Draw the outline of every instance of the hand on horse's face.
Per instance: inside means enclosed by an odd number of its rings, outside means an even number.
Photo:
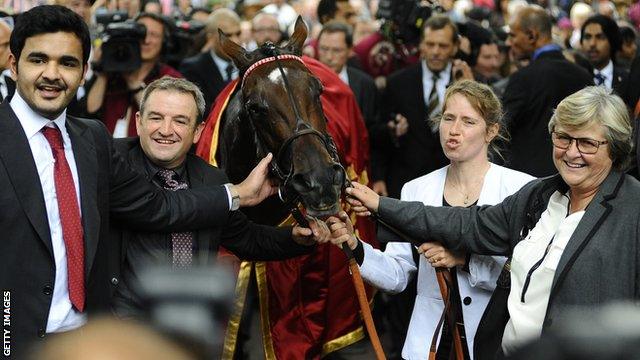
[[[377,212],[379,206],[380,196],[375,192],[364,185],[360,184],[357,182],[353,182],[353,187],[348,188],[345,190],[348,195],[346,199],[358,216],[367,216],[371,215],[371,212]]]
[[[237,185],[235,185],[235,190],[239,193],[241,207],[254,206],[258,204],[268,197],[276,193],[277,191],[277,187],[273,185],[270,179],[268,178],[269,170],[268,166],[273,157],[274,156],[270,153],[262,159],[251,172],[244,181]]]
[[[322,221],[320,221],[316,218],[312,218],[308,220],[309,228],[302,227],[297,224],[292,230],[292,236],[295,241],[300,244],[305,245],[311,245],[316,243],[325,243],[330,240],[331,234],[327,225],[327,224]]]

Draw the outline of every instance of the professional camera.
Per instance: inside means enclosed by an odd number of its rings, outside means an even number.
[[[168,44],[168,48],[165,54],[165,59],[168,64],[175,67],[179,66],[183,59],[191,55],[189,52],[193,45],[195,37],[198,34],[205,28],[204,24],[195,20],[185,21],[181,20],[177,20],[171,27],[170,31],[171,35]]]
[[[150,324],[167,335],[199,359],[215,359],[220,358],[225,326],[231,310],[234,296],[234,280],[229,269],[221,265],[209,265],[207,266],[195,266],[189,269],[181,270],[170,267],[150,267],[141,272],[135,284],[143,300],[143,308],[147,310],[146,319]]]
[[[126,19],[126,14],[123,18],[122,13],[112,13],[103,15],[98,20],[105,27],[101,34],[102,43],[101,48],[102,55],[99,63],[93,64],[93,68],[97,71],[122,73],[134,71],[141,66],[140,42],[144,40],[146,33],[146,28],[142,25]]]
[[[434,1],[408,0],[380,0],[378,10],[376,16],[385,22],[392,33],[390,35],[394,40],[399,41],[405,44],[418,44],[420,37],[420,31],[423,23],[435,12],[443,12],[443,8]]]

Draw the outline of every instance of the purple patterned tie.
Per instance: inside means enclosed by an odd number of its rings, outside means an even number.
[[[171,233],[173,253],[173,264],[174,268],[186,268],[191,266],[193,254],[192,255],[193,233],[191,232],[176,232]],[[185,181],[176,180],[177,176],[176,171],[165,169],[158,170],[157,176],[161,181],[165,189],[175,191],[189,188],[188,185]]]

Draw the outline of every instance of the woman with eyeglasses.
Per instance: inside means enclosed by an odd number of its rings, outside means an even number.
[[[632,130],[626,106],[621,99],[603,87],[588,87],[564,99],[557,107],[549,123],[553,149],[531,149],[531,151],[551,151],[558,175],[533,181],[495,206],[451,207],[433,207],[381,197],[362,185],[348,190],[351,204],[360,215],[375,213],[388,224],[424,241],[437,241],[453,251],[489,255],[503,255],[510,257],[510,272],[505,270],[498,280],[498,286],[482,318],[475,339],[474,356],[478,359],[490,359],[510,353],[548,331],[561,328],[570,307],[596,308],[607,303],[623,300],[638,300],[640,292],[640,183],[624,173],[632,148],[631,136]],[[346,219],[330,218],[334,243],[348,242],[353,249],[357,244]]]
[[[403,291],[411,278],[417,274],[417,294],[401,356],[406,359],[427,359],[430,351],[429,345],[434,335],[439,338],[436,350],[437,359],[448,359],[453,349],[453,332],[450,324],[463,322],[469,350],[473,348],[473,338],[482,314],[489,300],[506,258],[502,256],[489,256],[473,255],[465,251],[452,252],[435,242],[428,242],[417,248],[421,256],[414,259],[411,245],[403,242],[396,236],[384,236],[381,240],[388,243],[383,253],[365,243],[359,244],[356,253],[364,279],[381,290],[394,293]],[[465,80],[452,84],[445,93],[442,114],[431,120],[439,130],[441,145],[444,153],[450,161],[449,165],[406,183],[401,191],[401,199],[408,201],[419,201],[427,205],[468,207],[477,204],[495,204],[512,194],[534,178],[526,174],[493,164],[489,160],[490,154],[499,154],[495,141],[507,138],[502,122],[502,110],[500,102],[488,86],[473,81]],[[453,282],[450,297],[458,315],[452,314],[453,322],[445,321],[442,328],[438,328],[439,321],[445,307],[436,277],[436,267],[449,268]]]

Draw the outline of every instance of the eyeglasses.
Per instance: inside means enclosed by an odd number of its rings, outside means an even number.
[[[552,142],[554,146],[560,149],[567,150],[575,139],[578,151],[582,154],[595,154],[598,150],[600,146],[608,143],[608,141],[599,141],[594,139],[586,138],[575,138],[568,135],[564,133],[554,131],[552,134]]]

